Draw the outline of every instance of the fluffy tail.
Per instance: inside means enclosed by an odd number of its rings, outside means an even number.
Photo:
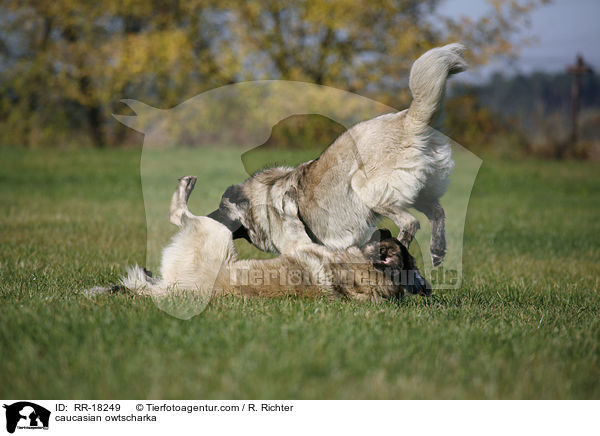
[[[119,280],[119,285],[137,294],[146,294],[152,291],[156,286],[159,280],[153,279],[149,271],[137,265],[127,268],[126,275]]]
[[[447,77],[465,70],[468,66],[462,56],[465,48],[462,44],[454,43],[429,50],[415,61],[411,69],[409,83],[409,87],[413,96],[413,100],[408,111],[408,116],[418,125],[425,125],[429,124],[435,126],[439,121],[438,115],[443,103]]]
[[[151,272],[137,265],[127,268],[127,274],[118,280],[119,282],[109,287],[96,286],[82,291],[86,296],[94,296],[104,294],[111,294],[127,292],[131,292],[139,294],[146,294],[157,288],[158,280],[152,278]]]

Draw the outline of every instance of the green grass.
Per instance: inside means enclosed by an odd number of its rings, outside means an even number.
[[[76,290],[115,281],[127,265],[146,262],[146,223],[137,151],[30,151],[2,148],[0,156],[0,398],[545,398],[600,398],[600,183],[598,163],[484,160],[471,197],[465,231],[462,289],[438,291],[432,299],[412,298],[402,302],[376,305],[301,299],[266,300],[225,298],[213,300],[202,314],[185,322],[159,310],[151,299],[124,295],[87,298]],[[206,212],[216,205],[222,189],[244,177],[235,150],[207,150],[201,162],[194,162],[200,179],[191,201],[192,211]],[[187,170],[180,155],[170,159],[165,153],[165,164],[175,172]],[[256,253],[243,245],[245,255]]]

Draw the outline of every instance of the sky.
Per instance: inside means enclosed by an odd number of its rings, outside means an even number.
[[[490,72],[501,68],[508,69],[507,73],[528,72],[535,70],[550,71],[564,71],[566,66],[574,63],[577,53],[581,53],[588,64],[592,66],[596,71],[600,73],[600,0],[554,0],[551,4],[544,5],[533,11],[530,17],[530,26],[523,31],[522,36],[536,38],[537,42],[522,49],[520,56],[514,65],[507,66],[505,62],[468,73],[471,80],[484,79]],[[483,14],[489,7],[488,2],[473,0],[445,0],[440,5],[438,12],[451,17],[465,15],[475,18]]]

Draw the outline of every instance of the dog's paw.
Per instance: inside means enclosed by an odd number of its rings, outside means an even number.
[[[187,199],[193,190],[198,177],[192,176],[186,176],[179,179],[179,186],[183,191],[187,201]]]
[[[431,254],[431,258],[433,266],[436,267],[440,266],[443,261],[445,257],[445,251],[438,252],[434,252],[432,249]]]
[[[446,253],[446,245],[445,236],[441,235],[432,234],[430,246],[430,252],[433,266],[436,267],[440,265],[443,261],[445,257]]]
[[[401,230],[398,235],[398,241],[407,248],[409,248],[414,238],[414,234],[410,232]]]

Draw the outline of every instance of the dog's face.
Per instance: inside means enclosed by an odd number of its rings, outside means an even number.
[[[243,238],[252,242],[247,229],[244,225],[245,218],[248,214],[249,205],[249,201],[243,192],[243,188],[239,185],[233,185],[228,188],[223,195],[221,201],[219,208],[207,216],[226,226],[232,233],[234,239]]]
[[[398,286],[412,294],[418,294],[427,296],[431,295],[431,286],[427,281],[420,273],[416,265],[414,257],[410,254],[407,248],[391,235],[390,230],[384,229],[375,232],[367,243],[361,247],[361,251],[373,264],[377,270],[391,273],[391,277]]]

